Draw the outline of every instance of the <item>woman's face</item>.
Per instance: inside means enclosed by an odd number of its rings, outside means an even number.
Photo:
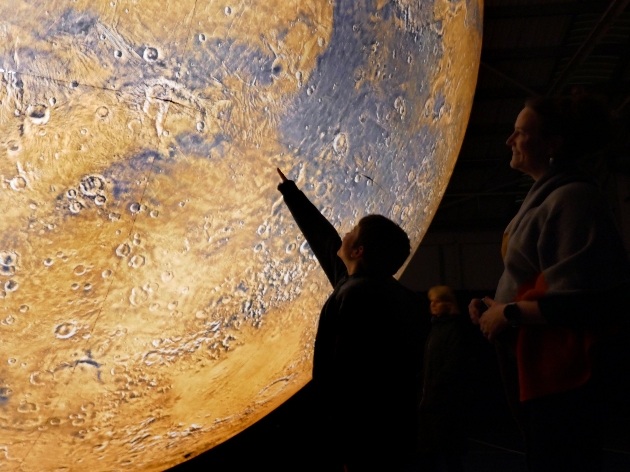
[[[531,108],[525,107],[519,114],[516,120],[514,130],[511,136],[507,139],[506,144],[512,148],[512,157],[509,165],[514,169],[526,173],[536,180],[542,176],[549,166],[549,159],[553,157],[554,145],[553,141],[543,136],[540,131],[540,118],[536,112]]]

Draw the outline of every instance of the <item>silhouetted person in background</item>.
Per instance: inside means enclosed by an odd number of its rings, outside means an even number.
[[[419,360],[421,356],[421,338],[418,326],[417,302],[413,294],[392,278],[411,252],[409,239],[403,230],[391,220],[379,215],[370,215],[363,218],[342,240],[335,229],[297,187],[278,169],[282,182],[278,187],[290,211],[334,289],[321,310],[314,352],[313,383],[317,390],[317,402],[321,412],[322,434],[330,436],[330,443],[323,448],[336,449],[344,468],[349,472],[402,470],[411,453],[415,437],[415,416],[417,407]]]
[[[466,376],[466,359],[468,352],[467,334],[471,323],[467,317],[460,314],[456,299],[451,289],[446,286],[434,286],[428,292],[431,316],[431,330],[426,341],[424,354],[423,377],[423,390],[419,413],[418,449],[420,456],[421,471],[441,470],[439,466],[440,461],[445,464],[449,472],[463,471],[462,456],[466,451],[466,440],[464,432],[464,380]]]
[[[605,145],[607,120],[605,112],[595,102],[584,97],[570,98],[544,98],[529,99],[516,120],[514,132],[506,142],[512,149],[511,167],[530,175],[535,181],[520,209],[505,231],[502,250],[505,268],[496,291],[496,300],[485,298],[489,308],[480,318],[481,306],[477,298],[469,306],[470,317],[488,339],[497,341],[497,350],[508,397],[525,437],[528,465],[531,471],[600,471],[602,454],[595,412],[596,399],[592,380],[594,347],[615,316],[626,315],[630,265],[605,197],[594,180],[578,171],[577,161]]]

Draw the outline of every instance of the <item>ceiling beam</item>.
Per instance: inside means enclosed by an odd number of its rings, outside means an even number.
[[[505,86],[503,87],[494,87],[478,88],[475,92],[474,102],[480,102],[496,100],[521,99],[528,98],[531,94],[526,93],[525,91],[515,86]],[[630,81],[626,80],[613,80],[609,82],[593,83],[587,86],[590,90],[597,91],[606,95],[610,96],[621,93],[626,94],[630,89]],[[625,66],[628,66],[627,61]]]
[[[523,91],[532,96],[538,96],[539,94],[521,82],[511,77],[503,72],[488,64],[482,61],[480,64],[481,66],[502,78]]]
[[[508,158],[508,149],[506,145],[505,153],[502,155],[497,155],[493,157],[466,157],[466,153],[460,153],[457,160],[455,164],[456,169],[466,166],[478,167],[485,166],[493,166],[499,162],[505,162]]]
[[[533,95],[516,87],[505,86],[507,87],[502,87],[480,88],[476,90],[474,99],[476,102],[494,100],[523,99]],[[541,95],[540,92],[535,95]]]
[[[555,46],[529,47],[503,49],[482,49],[481,60],[485,62],[511,61],[552,58],[561,58],[574,57],[583,45],[575,46],[559,45]],[[629,43],[608,43],[606,44],[599,44],[593,47],[590,56],[627,56],[630,49]]]
[[[496,192],[485,191],[453,192],[454,193],[445,192],[442,198],[451,198],[474,197],[493,197],[516,196],[527,195],[527,190],[518,190],[516,191],[494,191]]]
[[[563,16],[593,13],[600,13],[604,11],[606,4],[600,1],[587,1],[589,2],[556,3],[527,5],[529,4],[502,6],[488,7],[484,9],[484,20],[536,17]]]
[[[562,90],[563,87],[574,71],[583,63],[585,59],[591,55],[595,47],[608,31],[613,22],[621,15],[630,2],[630,0],[613,0],[610,4],[588,36],[573,56],[549,89],[546,95],[552,95]]]
[[[486,136],[495,135],[504,136],[506,140],[514,131],[514,122],[508,123],[493,123],[485,124],[473,123],[469,123],[467,129],[466,134],[473,134],[479,136],[483,135]]]

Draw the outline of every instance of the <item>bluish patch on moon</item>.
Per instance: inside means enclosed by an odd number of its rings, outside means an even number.
[[[115,200],[120,200],[127,196],[131,193],[132,185],[131,179],[136,178],[140,175],[145,175],[147,176],[160,170],[159,162],[165,159],[157,152],[150,149],[146,149],[127,159],[114,163],[103,171],[103,175],[113,183],[112,193]]]
[[[210,38],[202,43],[197,40],[193,50],[189,52],[192,56],[188,61],[187,73],[180,81],[190,89],[202,89],[208,85],[211,80],[215,79],[221,82],[227,75],[238,74],[241,79],[249,84],[270,85],[273,81],[273,75],[272,65],[275,58],[270,51],[262,51],[259,47],[241,44],[237,38]]]
[[[195,132],[190,132],[188,133],[182,133],[177,136],[176,140],[180,149],[185,155],[198,156],[205,158],[218,157],[224,157],[224,148],[223,143],[230,141],[229,137],[221,133],[220,133],[213,137],[211,142]]]
[[[424,27],[421,32],[396,28],[383,32],[384,25],[394,25],[393,16],[399,17],[405,12],[389,4],[378,12],[372,2],[344,0],[335,3],[333,34],[328,48],[318,59],[316,68],[300,93],[281,120],[280,128],[283,141],[299,149],[299,156],[322,170],[326,178],[334,180],[337,188],[329,198],[337,199],[346,187],[353,190],[345,211],[349,211],[364,203],[365,195],[356,181],[355,168],[368,175],[375,169],[397,169],[398,172],[381,172],[381,176],[371,175],[374,181],[392,196],[405,184],[405,166],[412,167],[421,157],[418,153],[429,148],[428,141],[434,142],[439,138],[427,127],[415,135],[405,130],[415,125],[420,120],[421,106],[429,97],[429,71],[433,71],[442,56],[441,39],[435,28]],[[379,55],[382,44],[396,45],[395,53],[389,51],[387,57]],[[335,140],[341,133],[346,144],[340,153]],[[383,35],[394,36],[383,40]]]

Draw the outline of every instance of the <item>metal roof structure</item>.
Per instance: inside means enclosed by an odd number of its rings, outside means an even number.
[[[598,96],[607,103],[613,117],[614,137],[607,151],[604,165],[598,167],[598,175],[605,180],[607,175],[617,172],[629,172],[630,166],[630,0],[563,0],[543,1],[521,0],[489,0],[485,2],[483,43],[479,76],[471,117],[460,155],[448,187],[429,231],[474,230],[503,228],[512,218],[532,183],[531,178],[509,168],[511,152],[504,142],[513,131],[514,121],[527,97],[537,95],[559,95],[579,92]]]

